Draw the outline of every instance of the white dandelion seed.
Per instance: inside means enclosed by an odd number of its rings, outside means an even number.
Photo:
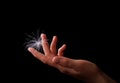
[[[38,33],[35,35],[32,31],[32,34],[31,35],[27,35],[26,42],[24,44],[26,49],[30,47],[32,47],[39,51],[42,51],[42,46],[41,41],[42,43],[40,36],[42,34]]]

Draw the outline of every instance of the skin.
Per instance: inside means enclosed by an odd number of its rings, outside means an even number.
[[[39,52],[33,48],[29,47],[28,50],[31,54],[42,62],[46,64],[56,68],[57,69],[61,72],[65,74],[69,75],[77,79],[79,79],[85,81],[87,83],[116,83],[115,81],[108,76],[97,67],[96,64],[95,64],[91,62],[86,60],[82,60],[80,59],[78,60],[65,57],[64,56],[64,50],[66,49],[66,45],[64,44],[58,49],[56,48],[57,42],[57,36],[53,36],[53,37],[52,41],[50,45],[49,44],[47,41],[47,38],[45,34],[41,34],[42,44],[43,49],[44,53]]]

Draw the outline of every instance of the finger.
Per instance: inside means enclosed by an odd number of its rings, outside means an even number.
[[[43,62],[45,62],[45,56],[44,55],[33,48],[29,47],[28,50],[31,54],[32,52],[32,55],[38,59]]]
[[[76,70],[75,70],[71,68],[62,66],[53,62],[55,62],[55,57],[53,57],[52,61],[54,64],[55,69],[56,68],[63,73],[70,75],[77,75],[77,74]]]
[[[58,51],[58,56],[63,56],[64,52],[65,48],[66,50],[66,45],[64,44],[65,45],[61,45],[63,46],[59,48]]]
[[[68,58],[64,57],[60,57],[56,56],[57,57],[53,57],[52,61],[55,63],[67,68],[74,68],[76,64],[75,60]]]
[[[47,38],[45,34],[41,34],[42,44],[45,55],[50,53],[49,44],[47,41]]]
[[[55,54],[57,53],[56,46],[57,42],[57,38],[58,37],[54,36],[51,43],[50,48],[51,52]]]

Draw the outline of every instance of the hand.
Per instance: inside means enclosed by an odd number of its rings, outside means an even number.
[[[77,60],[68,58],[63,56],[64,54],[64,50],[66,49],[66,45],[65,44],[62,46],[57,50],[56,46],[57,44],[57,38],[58,37],[54,36],[50,45],[49,44],[47,41],[47,38],[45,34],[41,34],[42,44],[43,49],[44,53],[44,54],[40,52],[39,52],[33,48],[29,47],[28,50],[28,51],[32,53],[34,57],[35,57],[44,63],[54,67],[61,71],[63,73],[67,74],[76,78],[84,81],[90,83],[116,83],[101,71],[100,70],[96,65],[96,64],[93,63],[89,61],[85,60]]]

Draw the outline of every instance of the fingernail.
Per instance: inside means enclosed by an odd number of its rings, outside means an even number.
[[[41,36],[45,35],[43,34],[45,33],[41,33]]]
[[[43,33],[42,32],[41,37],[45,38],[46,36],[47,35]]]
[[[33,48],[29,47],[28,50],[29,51],[31,52]]]

